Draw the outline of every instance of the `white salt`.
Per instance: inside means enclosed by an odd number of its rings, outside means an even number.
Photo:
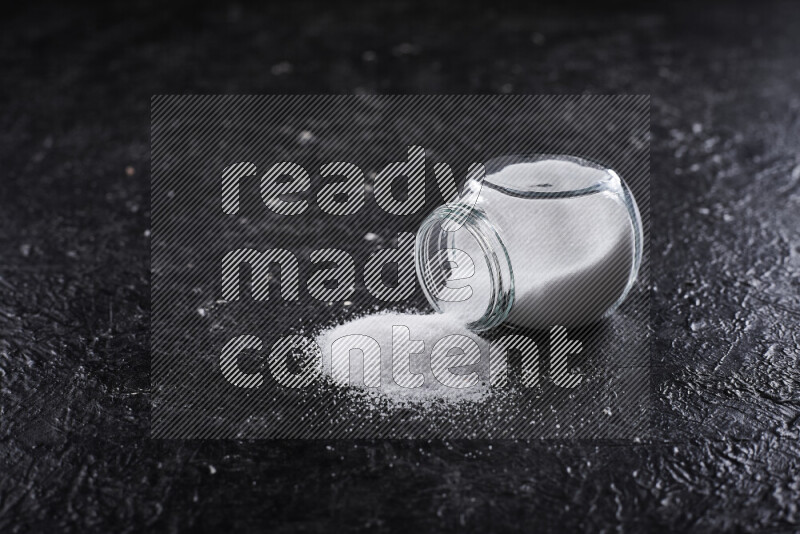
[[[607,191],[562,198],[526,198],[509,194],[492,186],[492,183],[509,189],[518,183],[535,184],[540,176],[542,191],[578,189],[603,178],[603,171],[580,166],[568,161],[540,161],[509,166],[487,178],[475,207],[485,212],[503,241],[513,270],[515,301],[506,322],[522,327],[545,328],[556,325],[568,327],[584,324],[601,318],[624,293],[634,268],[635,248],[635,232],[630,213],[619,195]],[[440,303],[442,310],[457,315],[467,322],[476,320],[484,314],[491,298],[490,276],[484,253],[473,235],[464,228],[452,233],[448,247],[463,250],[473,259],[475,274],[469,278],[455,269],[450,277],[472,288],[473,296],[465,301]]]
[[[361,350],[349,350],[349,370],[340,363],[338,367],[339,385],[350,385],[377,393],[390,400],[398,402],[423,403],[436,399],[451,402],[473,401],[482,398],[488,391],[487,361],[489,354],[489,342],[466,328],[458,318],[449,314],[434,314],[426,315],[388,312],[365,316],[327,330],[317,336],[316,341],[323,353],[323,373],[334,380],[337,370],[332,361],[332,348],[335,342],[351,336],[364,336],[375,340],[375,344],[363,339],[358,344]],[[470,339],[475,344],[465,350],[454,348],[448,351],[449,357],[435,361],[447,360],[450,371],[438,369],[438,380],[431,366],[431,355],[436,344],[449,336],[455,335]],[[452,387],[444,384],[439,380],[449,375],[463,381],[474,381],[474,385],[467,387]],[[393,334],[403,333],[402,328],[408,329],[409,343],[393,343]],[[480,362],[464,354],[475,348],[479,351]],[[400,351],[409,349],[417,351],[406,358],[401,358]],[[395,378],[408,386],[412,383],[419,383],[418,387],[402,387]],[[379,358],[380,368],[378,374],[375,367],[373,358]],[[404,364],[403,368],[392,369],[399,361]],[[376,385],[379,378],[379,387],[370,388],[364,383]],[[374,350],[376,344],[379,349],[379,355]],[[341,383],[342,375],[347,382]],[[469,361],[468,365],[458,365]]]

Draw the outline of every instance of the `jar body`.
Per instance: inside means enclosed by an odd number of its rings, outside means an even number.
[[[511,156],[487,162],[485,180],[466,184],[459,199],[434,211],[423,223],[417,235],[416,250],[417,275],[429,301],[438,312],[457,314],[472,330],[483,330],[504,323],[527,328],[545,328],[556,325],[577,326],[598,320],[614,310],[624,299],[635,281],[641,259],[642,228],[638,208],[626,184],[612,171],[587,161],[567,156]]]

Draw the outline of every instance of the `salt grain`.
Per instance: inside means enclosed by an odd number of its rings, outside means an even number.
[[[308,130],[304,130],[299,133],[298,138],[298,142],[301,144],[306,144],[312,142],[315,138],[314,134]]]

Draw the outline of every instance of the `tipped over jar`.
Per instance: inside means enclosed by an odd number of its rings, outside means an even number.
[[[627,185],[614,171],[570,155],[502,156],[485,163],[485,179],[467,181],[458,199],[435,210],[424,220],[417,234],[415,252],[417,275],[426,297],[436,311],[455,315],[473,330],[485,330],[504,323],[525,328],[572,327],[594,322],[613,312],[624,300],[636,280],[642,257],[642,223],[636,203]]]

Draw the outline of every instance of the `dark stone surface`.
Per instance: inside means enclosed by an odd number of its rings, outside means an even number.
[[[800,45],[797,4],[762,2],[741,5],[685,3],[660,12],[657,6],[585,10],[573,4],[517,10],[371,4],[352,9],[281,4],[268,7],[117,4],[99,11],[57,5],[20,7],[0,23],[0,59],[3,75],[0,147],[0,532],[115,531],[200,529],[261,531],[438,530],[490,531],[519,530],[741,530],[790,531],[800,529],[800,296]],[[652,93],[653,433],[639,443],[511,442],[186,442],[149,440],[148,111],[150,94],[302,92],[457,93]]]

